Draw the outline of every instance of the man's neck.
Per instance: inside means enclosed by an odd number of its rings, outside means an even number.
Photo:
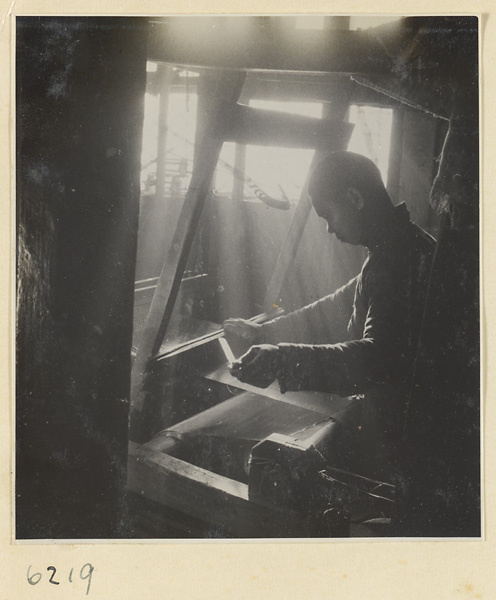
[[[386,243],[396,229],[398,220],[398,209],[392,204],[386,204],[374,209],[373,214],[364,215],[364,220],[362,232],[362,244],[371,251],[378,248]]]

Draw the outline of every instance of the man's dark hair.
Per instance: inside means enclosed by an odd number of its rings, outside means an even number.
[[[366,200],[382,202],[389,200],[379,169],[371,160],[359,154],[346,151],[336,151],[324,158],[315,168],[310,177],[308,189],[308,195],[312,198],[326,196],[330,191],[345,192],[350,186],[359,190]]]

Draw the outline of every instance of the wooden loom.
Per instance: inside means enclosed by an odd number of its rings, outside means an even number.
[[[311,394],[286,394],[283,398],[274,385],[263,392],[234,380],[225,367],[221,366],[204,375],[211,381],[244,392],[160,433],[145,443],[130,442],[128,487],[131,492],[166,507],[221,528],[225,535],[236,537],[312,537],[322,535],[348,535],[342,513],[348,501],[375,498],[382,504],[391,502],[384,484],[345,473],[335,474],[322,453],[315,455],[315,439],[328,439],[327,433],[343,407],[343,401],[330,402],[327,395]],[[171,245],[159,279],[132,371],[132,418],[138,422],[145,403],[144,380],[152,362],[172,358],[159,351],[171,315],[223,141],[316,149],[313,165],[326,153],[347,148],[353,125],[344,122],[354,84],[348,79],[323,119],[293,116],[255,109],[237,104],[245,77],[245,72],[230,70],[215,70],[208,75],[215,88],[215,105],[211,107],[208,126],[198,144],[191,182]],[[271,481],[270,486],[277,486],[279,481],[296,492],[286,502],[283,497],[253,492],[247,465],[253,447],[266,448],[268,441],[269,452],[283,453],[289,470],[301,456],[311,479],[299,478],[316,492],[309,498],[302,498],[301,487],[280,469],[281,479]],[[286,274],[292,264],[311,208],[305,186],[265,294],[264,307],[268,314],[279,294]],[[217,345],[220,332],[195,341],[174,353]],[[261,472],[259,468],[255,476],[259,491]],[[220,464],[227,453],[231,460]]]

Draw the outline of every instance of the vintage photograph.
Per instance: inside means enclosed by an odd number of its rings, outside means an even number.
[[[216,16],[92,17],[18,16],[15,29],[16,262],[15,535],[17,540],[401,539],[479,539],[481,535],[481,473],[479,161],[479,20],[477,16]]]

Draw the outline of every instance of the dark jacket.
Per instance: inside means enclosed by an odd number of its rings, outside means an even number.
[[[411,378],[422,320],[435,241],[432,237],[410,221],[406,206],[402,204],[394,208],[389,218],[369,234],[369,254],[359,275],[338,291],[305,308],[267,323],[262,328],[263,341],[279,344],[280,367],[277,376],[282,392],[297,390],[323,391],[344,396],[365,393],[363,426],[387,440],[397,439],[401,431],[402,419],[410,391]],[[298,344],[299,340],[291,336],[291,332],[302,331],[301,322],[314,315],[322,318],[323,313],[327,322],[321,325],[328,343],[310,344]]]

